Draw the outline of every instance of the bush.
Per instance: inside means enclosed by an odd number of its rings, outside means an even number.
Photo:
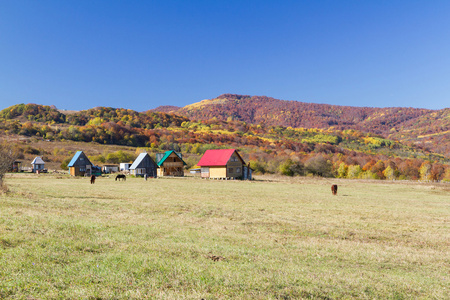
[[[332,170],[332,163],[323,156],[321,155],[317,155],[317,156],[309,158],[306,162],[305,164],[305,168],[306,172],[315,175],[323,177],[333,177]]]
[[[291,176],[300,175],[300,176],[304,175],[304,165],[300,162],[295,162],[290,159],[287,159],[286,161],[281,164],[280,163],[279,170],[282,175]]]
[[[70,156],[69,158],[64,159],[61,164],[61,166],[60,164],[61,169],[66,170],[68,170],[68,164],[69,164],[71,160]]]

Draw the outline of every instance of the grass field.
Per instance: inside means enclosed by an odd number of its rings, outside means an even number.
[[[450,241],[450,185],[435,185],[334,180],[339,186],[338,196],[331,196],[331,181],[305,178],[243,181],[209,181],[196,178],[158,179],[147,180],[128,178],[126,182],[117,182],[112,178],[98,178],[93,186],[87,178],[31,174],[7,176],[6,183],[10,192],[0,196],[0,298],[27,299],[141,299],[336,299],[349,298],[372,299],[449,299]]]

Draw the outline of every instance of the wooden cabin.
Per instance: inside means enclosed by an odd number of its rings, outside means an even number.
[[[157,165],[148,153],[141,153],[129,168],[130,173],[131,175],[140,176],[144,176],[146,173],[148,177],[157,177]]]
[[[245,163],[241,156],[238,153],[236,149],[217,149],[215,150],[207,150],[202,157],[197,165],[201,167],[201,177],[204,178],[229,179],[244,179],[244,171]]]
[[[35,173],[45,172],[48,170],[45,170],[45,163],[42,158],[38,156],[39,157],[35,157],[33,161],[31,162],[32,168],[32,172]]]
[[[184,166],[187,164],[183,161],[181,153],[178,153],[172,150],[157,154],[158,175],[159,177],[168,176],[184,176]]]
[[[92,169],[93,165],[83,151],[77,151],[68,165],[69,169],[69,174],[72,176],[91,176],[92,172]]]

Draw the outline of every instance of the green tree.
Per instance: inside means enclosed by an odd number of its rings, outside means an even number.
[[[291,176],[300,175],[304,175],[304,166],[301,162],[297,162],[290,159],[287,159],[287,160],[280,164],[279,166],[279,170],[282,175]]]
[[[305,163],[305,171],[311,174],[316,175],[323,177],[332,177],[332,163],[323,156],[322,155],[318,155],[308,159]]]
[[[347,179],[348,178],[354,179],[359,177],[362,171],[362,168],[358,165],[352,165],[348,167]]]
[[[71,160],[70,156],[69,158],[64,159],[61,164],[61,166],[60,164],[61,169],[66,170],[68,170],[68,164],[69,164]]]
[[[360,173],[359,178],[364,179],[380,179],[377,174],[372,172],[369,170],[365,171],[364,171]]]
[[[251,168],[254,170],[255,174],[263,174],[267,173],[267,165],[265,162],[256,160],[251,160],[250,163]]]

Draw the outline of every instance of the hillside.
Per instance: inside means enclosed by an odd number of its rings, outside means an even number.
[[[177,109],[172,109],[173,113],[181,115],[193,120],[207,120],[215,118],[222,120],[235,120],[253,124],[263,124],[271,126],[281,126],[297,128],[315,128],[343,130],[351,129],[369,133],[381,135],[385,138],[394,139],[413,145],[413,144],[444,155],[450,158],[450,109],[436,110],[398,107],[386,108],[356,107],[309,103],[281,100],[263,96],[252,96],[225,94],[214,99],[206,100]]]
[[[158,112],[171,113],[175,111],[177,111],[182,108],[181,107],[169,105],[166,105],[162,106],[158,106],[157,108],[149,110],[153,112]]]
[[[246,161],[250,161],[255,171],[261,173],[279,173],[287,175],[317,175],[329,177],[364,178],[388,178],[437,180],[450,179],[449,155],[443,155],[434,151],[432,138],[440,138],[443,142],[436,146],[446,151],[448,143],[445,134],[427,134],[428,143],[417,144],[417,141],[411,140],[407,143],[372,133],[368,130],[347,129],[341,130],[332,125],[327,128],[296,128],[264,123],[254,124],[230,118],[225,121],[217,117],[199,121],[175,114],[149,111],[139,112],[127,109],[106,107],[98,107],[65,115],[50,107],[33,104],[19,104],[0,111],[0,136],[0,140],[11,140],[11,137],[18,136],[17,150],[24,158],[28,155],[45,155],[55,161],[67,160],[71,153],[54,149],[46,150],[35,148],[36,141],[42,140],[63,142],[68,141],[80,142],[80,149],[87,148],[83,143],[95,143],[105,145],[118,145],[144,148],[150,153],[172,150],[195,156],[189,164],[194,166],[198,161],[194,160],[208,149],[227,148],[238,148]],[[427,114],[404,121],[397,121],[405,128],[413,128],[409,132],[405,130],[391,130],[390,135],[398,134],[401,138],[418,132],[425,133],[439,129],[429,125],[446,118],[447,111],[439,111],[432,114]],[[373,108],[354,109],[355,114],[364,110],[371,112],[370,117],[359,115],[359,123],[382,124],[394,118],[388,118],[380,109],[376,115]],[[226,99],[205,100],[188,108],[192,110],[196,107],[207,107],[206,111],[216,105],[230,105]],[[104,163],[108,154],[91,158],[99,163]],[[420,110],[404,109],[411,112],[419,114]],[[350,113],[346,112],[346,117],[350,119]],[[29,138],[24,141],[20,136]]]

